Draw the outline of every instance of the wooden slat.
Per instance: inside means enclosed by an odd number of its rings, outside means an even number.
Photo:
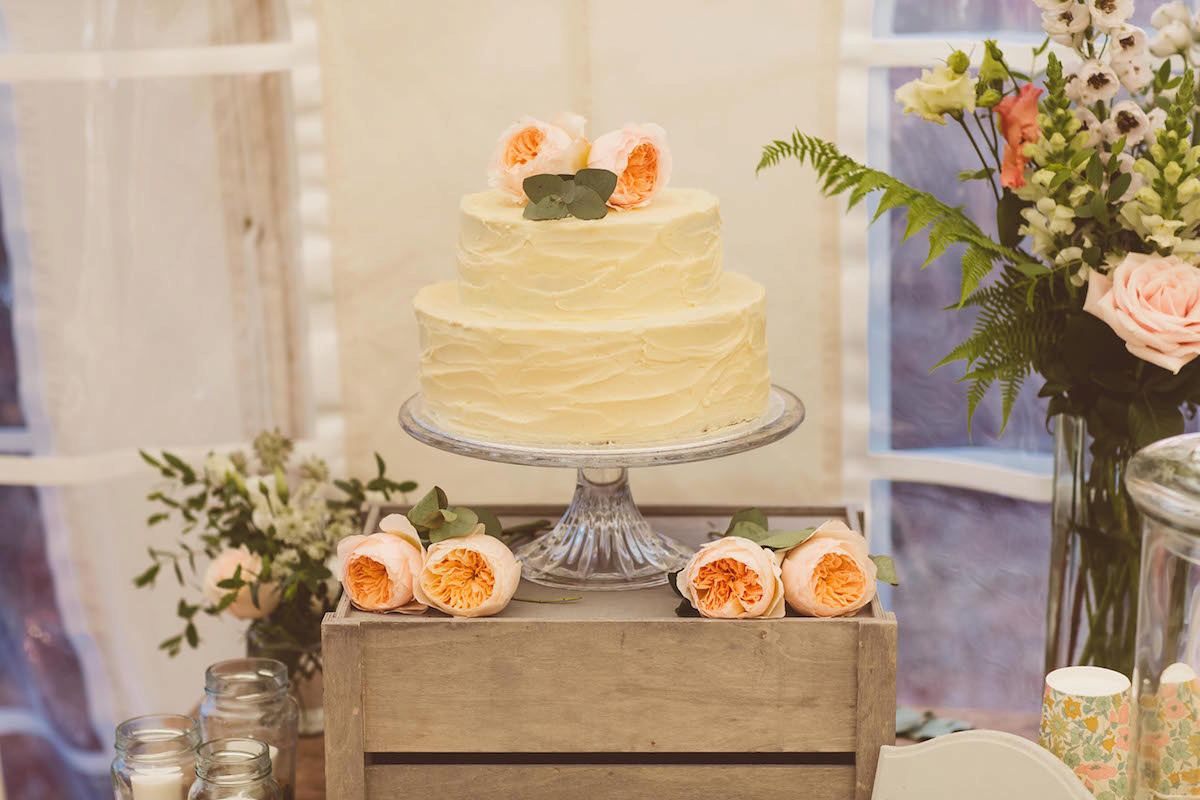
[[[752,798],[759,800],[848,800],[853,790],[853,767],[841,766],[589,765],[585,766],[419,765],[382,765],[367,768],[367,799],[372,800],[421,800],[477,800],[482,797],[517,798],[524,800],[562,800],[566,798],[602,798],[606,800],[694,800],[698,798]]]
[[[885,611],[882,619],[863,620],[859,624],[857,684],[857,742],[855,764],[855,800],[867,800],[871,797],[880,748],[895,743],[897,644],[897,628],[894,614]]]
[[[721,622],[700,619],[575,621],[424,618],[387,617],[360,622],[364,701],[364,745],[371,752],[849,752],[855,751],[858,635],[857,621],[788,619]]]
[[[337,618],[336,614],[327,614],[322,625],[323,672],[324,684],[326,792],[328,800],[362,800],[365,795],[365,760],[363,744],[362,690],[358,626]],[[344,597],[337,611],[343,613],[347,602]]]

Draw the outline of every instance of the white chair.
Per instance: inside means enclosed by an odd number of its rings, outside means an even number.
[[[872,797],[876,800],[1013,800],[1095,800],[1072,771],[1052,754],[1031,741],[1009,733],[987,730],[954,733],[911,746],[884,746],[881,750]]]

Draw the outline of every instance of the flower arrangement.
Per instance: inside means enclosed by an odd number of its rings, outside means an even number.
[[[877,580],[897,585],[894,563],[888,556],[868,556],[866,540],[839,520],[829,520],[818,527],[792,531],[771,531],[766,513],[753,507],[734,514],[724,534],[712,534],[717,538],[701,547],[680,572],[671,574],[670,584],[683,599],[676,611],[677,615],[729,619],[784,617],[788,606],[799,616],[831,617],[852,614],[869,604],[876,594]]]
[[[387,477],[383,460],[376,454],[377,475],[365,483],[359,479],[333,480],[326,462],[314,456],[292,465],[293,442],[275,430],[255,437],[251,453],[210,453],[202,465],[192,465],[170,452],[140,454],[147,464],[159,471],[164,481],[147,498],[161,508],[146,520],[151,527],[175,519],[182,527],[174,548],[149,548],[151,564],[133,580],[137,587],[153,586],[164,568],[173,573],[181,589],[189,587],[184,574],[203,575],[196,603],[181,597],[176,610],[185,628],[159,645],[174,657],[185,644],[195,648],[200,640],[197,623],[201,616],[229,615],[252,622],[250,634],[266,654],[287,664],[291,674],[310,678],[320,662],[308,656],[319,646],[321,618],[334,608],[339,595],[336,556],[339,541],[358,533],[363,505],[413,491],[417,485],[412,481],[397,482]]]
[[[991,387],[999,387],[1005,423],[1024,381],[1036,372],[1043,380],[1040,396],[1049,398],[1048,419],[1063,414],[1082,420],[1090,437],[1089,459],[1069,534],[1081,569],[1068,598],[1069,660],[1097,663],[1128,672],[1131,665],[1140,524],[1120,482],[1125,463],[1140,446],[1180,432],[1200,397],[1200,259],[1200,131],[1192,66],[1200,53],[1200,23],[1182,2],[1167,3],[1153,14],[1154,37],[1130,23],[1133,0],[1038,0],[1048,40],[1033,51],[1034,70],[1019,73],[992,40],[983,43],[977,70],[963,51],[895,91],[905,111],[941,125],[957,124],[980,160],[979,169],[964,170],[958,178],[987,184],[995,200],[994,233],[987,232],[960,210],[842,154],[832,144],[800,133],[765,146],[758,170],[792,157],[815,167],[826,194],[848,193],[850,205],[881,191],[875,218],[889,209],[908,207],[906,239],[924,230],[930,243],[926,265],[956,246],[961,249],[961,293],[957,308],[976,314],[973,333],[935,366],[964,361],[969,418]],[[1044,75],[1036,66],[1045,54]]]
[[[528,200],[523,216],[532,220],[560,219],[571,216],[581,219],[603,219],[608,209],[625,210],[646,206],[670,179],[671,160],[665,131],[659,125],[630,123],[589,143],[585,135],[586,119],[580,115],[564,111],[548,123],[531,117],[524,117],[501,134],[489,167],[489,184],[511,196],[516,203]]]

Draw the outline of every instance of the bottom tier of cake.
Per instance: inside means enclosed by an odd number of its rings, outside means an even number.
[[[657,317],[633,320],[551,322],[496,317],[462,304],[456,281],[441,282],[421,289],[414,302],[421,333],[420,383],[424,414],[439,427],[475,438],[546,445],[655,443],[690,438],[761,416],[767,409],[770,386],[766,352],[764,287],[738,273],[725,273],[716,297],[702,306]]]

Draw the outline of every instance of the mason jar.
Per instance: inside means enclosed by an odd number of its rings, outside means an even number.
[[[1200,576],[1200,434],[1188,434],[1159,441],[1139,451],[1131,461],[1126,480],[1126,488],[1143,515],[1142,559],[1133,686],[1133,765],[1130,796],[1136,799],[1200,797]]]
[[[203,741],[230,738],[253,738],[268,745],[273,774],[281,790],[284,800],[293,800],[294,793],[299,711],[296,701],[289,693],[287,666],[278,661],[264,658],[243,658],[219,662],[206,669],[205,697],[200,708],[199,717]]]
[[[187,800],[279,800],[283,797],[279,785],[273,777],[270,748],[264,742],[250,738],[224,738],[206,742],[198,748],[196,760],[196,779],[187,796]]]
[[[197,721],[188,716],[160,714],[137,717],[121,723],[116,730],[115,747],[117,755],[112,763],[111,776],[116,800],[184,800],[193,781],[196,750],[200,743],[200,733]]]

